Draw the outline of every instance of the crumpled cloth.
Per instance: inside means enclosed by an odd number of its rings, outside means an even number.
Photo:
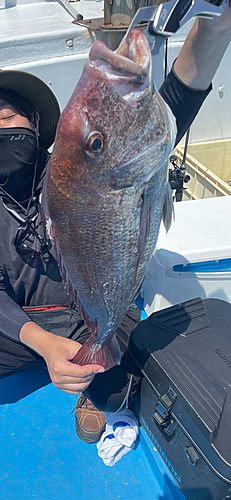
[[[106,428],[100,440],[97,444],[99,458],[101,458],[106,466],[112,466],[118,462],[121,458],[135,447],[139,432],[139,424],[133,412],[129,409],[125,409],[115,413],[104,413],[106,418]]]

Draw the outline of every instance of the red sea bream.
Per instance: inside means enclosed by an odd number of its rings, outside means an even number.
[[[85,64],[81,77],[59,121],[54,148],[50,164],[47,187],[48,204],[53,226],[62,277],[91,332],[91,337],[78,352],[73,361],[78,364],[98,363],[108,369],[120,362],[120,352],[115,333],[141,285],[147,266],[155,247],[162,217],[167,230],[171,223],[172,200],[167,178],[167,164],[175,139],[175,122],[171,112],[157,91],[153,90],[150,79],[151,61],[148,43],[143,33],[139,31],[132,31],[129,42],[123,39],[117,51],[113,52],[100,42],[95,42],[90,53],[90,61]]]

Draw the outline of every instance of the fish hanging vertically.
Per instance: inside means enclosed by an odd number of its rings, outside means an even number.
[[[47,186],[48,205],[52,221],[62,277],[74,299],[91,333],[91,337],[78,352],[73,361],[78,364],[98,363],[107,369],[120,362],[120,351],[115,333],[143,280],[147,266],[155,247],[162,217],[167,230],[171,223],[172,207],[171,193],[167,180],[167,164],[175,139],[175,121],[170,110],[159,94],[153,90],[150,80],[151,57],[147,40],[141,31],[132,31],[129,42],[124,38],[116,52],[112,52],[102,42],[95,42],[90,53],[90,61],[85,64],[81,77],[59,121],[54,148],[50,164]]]

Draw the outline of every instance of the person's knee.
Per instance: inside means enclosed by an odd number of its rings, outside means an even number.
[[[136,374],[126,371],[121,365],[113,368],[101,374],[97,374],[84,393],[98,409],[109,413],[113,413],[117,411],[125,405],[129,405],[135,395],[140,383],[142,376],[140,371],[138,369]]]
[[[102,411],[115,412],[119,407],[123,401],[124,397],[126,393],[128,382],[128,374],[124,371],[121,366],[116,366],[109,370],[101,374],[96,375],[93,380],[84,393],[91,401],[96,407]]]

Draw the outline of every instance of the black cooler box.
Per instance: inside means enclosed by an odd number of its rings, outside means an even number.
[[[140,395],[135,398],[134,409],[143,427],[169,469],[179,487],[188,500],[231,500],[231,304],[217,299],[208,299],[202,300],[198,298],[154,313],[147,320],[140,322],[133,332],[130,341],[130,351],[143,373]]]

